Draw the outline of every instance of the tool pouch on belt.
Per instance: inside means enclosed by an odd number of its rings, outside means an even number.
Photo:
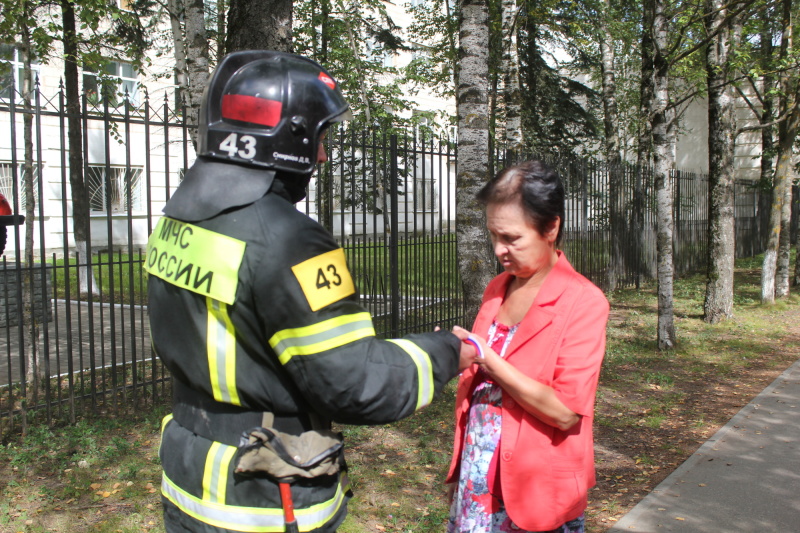
[[[343,440],[342,434],[328,430],[316,430],[308,431],[296,436],[265,427],[258,427],[244,432],[241,438],[235,472],[242,474],[265,474],[277,480],[286,481],[336,474],[340,468]]]

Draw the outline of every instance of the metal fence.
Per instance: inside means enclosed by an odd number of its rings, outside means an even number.
[[[79,263],[72,234],[72,208],[64,100],[61,94],[48,101],[38,96],[32,109],[24,109],[15,101],[0,102],[0,189],[22,215],[29,212],[25,227],[9,227],[9,242],[0,270],[0,435],[34,422],[74,421],[81,416],[106,413],[121,414],[163,399],[169,389],[169,374],[151,352],[147,330],[146,275],[142,269],[144,244],[163,207],[194,158],[187,126],[166,100],[156,107],[145,94],[140,105],[94,106],[84,97],[82,114],[85,186],[90,212],[90,251],[86,263]],[[308,197],[297,206],[329,229],[343,246],[363,304],[372,314],[379,334],[392,337],[463,322],[462,290],[457,271],[455,227],[455,150],[446,138],[337,129],[327,136],[329,160],[311,181]],[[582,160],[554,161],[568,188],[564,250],[576,268],[604,289],[609,286],[612,235],[625,245],[617,252],[615,286],[632,286],[653,275],[655,264],[654,195],[651,172],[619,168],[620,193],[609,198],[609,171],[603,165]],[[675,260],[678,276],[703,268],[706,260],[708,187],[704,177],[677,172],[672,180],[675,193]],[[751,255],[761,251],[764,212],[758,190],[747,183],[736,183],[737,254]],[[23,116],[31,117],[34,149],[32,155],[35,204],[22,193],[24,182]],[[22,262],[25,232],[31,233],[36,264],[27,265]],[[77,271],[88,266],[95,273],[90,290],[80,290]]]

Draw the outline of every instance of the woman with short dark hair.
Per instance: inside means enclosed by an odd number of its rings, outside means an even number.
[[[503,170],[482,189],[477,197],[485,207],[494,253],[505,270],[489,283],[469,339],[480,346],[483,356],[460,377],[456,404],[456,432],[453,458],[447,480],[454,488],[448,532],[479,533],[514,531],[574,533],[583,532],[588,489],[595,484],[592,427],[595,394],[605,346],[605,330],[610,306],[600,290],[574,270],[558,247],[563,233],[565,192],[557,172],[536,159]],[[463,336],[457,327],[453,333]]]

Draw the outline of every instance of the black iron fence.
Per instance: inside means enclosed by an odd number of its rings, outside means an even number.
[[[149,233],[194,157],[187,126],[167,101],[154,106],[146,95],[136,107],[123,99],[118,106],[82,104],[83,186],[88,199],[88,254],[76,253],[74,195],[81,188],[72,186],[68,165],[67,116],[62,94],[49,101],[38,97],[28,110],[13,100],[0,103],[0,189],[27,219],[24,226],[10,228],[0,282],[0,435],[33,421],[74,420],[89,413],[124,413],[162,399],[169,391],[169,375],[150,349],[143,251]],[[299,208],[328,228],[343,245],[364,306],[372,313],[379,334],[392,337],[463,322],[462,291],[456,264],[455,212],[456,162],[454,146],[446,137],[336,129],[327,137],[329,162],[319,170]],[[622,168],[610,173],[603,165],[582,160],[552,162],[562,174],[568,191],[564,250],[576,268],[600,286],[631,286],[653,276],[655,265],[655,203],[651,171]],[[706,260],[708,186],[703,176],[677,172],[672,181],[675,194],[675,262],[678,275],[703,269]],[[737,254],[750,255],[761,252],[764,212],[757,188],[746,182],[736,183]],[[28,116],[33,147],[25,165],[24,116]],[[609,177],[618,179],[617,195],[609,195]],[[35,264],[25,264],[27,235]],[[81,285],[81,268],[94,273]],[[32,197],[23,193],[30,174]]]

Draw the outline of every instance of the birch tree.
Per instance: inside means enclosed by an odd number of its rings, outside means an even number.
[[[676,337],[674,324],[673,295],[674,266],[673,257],[673,192],[671,180],[674,163],[668,137],[669,63],[667,58],[669,26],[663,0],[653,0],[652,8],[653,18],[653,98],[650,112],[653,143],[653,162],[656,197],[656,221],[658,300],[657,344],[660,350],[673,348],[676,342]]]
[[[519,57],[517,19],[518,8],[515,0],[502,0],[502,27],[503,49],[502,67],[503,73],[503,98],[505,117],[505,139],[506,149],[512,153],[520,153],[524,147],[524,139],[521,116],[522,110],[522,97],[519,76]]]
[[[646,267],[644,256],[645,230],[644,222],[645,218],[645,170],[651,167],[653,141],[652,134],[651,111],[654,105],[654,70],[653,61],[654,47],[653,43],[654,13],[655,3],[651,0],[644,0],[642,7],[641,42],[641,63],[639,97],[640,120],[638,126],[636,172],[634,179],[633,204],[633,233],[634,249],[638,251],[635,262],[636,272],[636,283],[638,288],[642,272]]]
[[[606,168],[608,172],[609,190],[609,210],[610,256],[608,275],[608,290],[616,289],[619,277],[624,270],[623,249],[624,230],[626,221],[622,184],[622,164],[619,140],[619,129],[616,94],[616,62],[613,32],[611,31],[613,12],[610,0],[605,0],[600,13],[600,44],[603,114]]]
[[[169,20],[173,46],[172,47],[173,55],[175,63],[173,68],[174,72],[178,100],[182,105],[189,106],[189,101],[188,91],[189,85],[187,71],[187,62],[186,51],[183,28],[181,22],[185,18],[182,0],[167,0],[166,5],[166,10]]]
[[[730,84],[731,72],[730,64],[734,33],[730,26],[728,5],[722,0],[706,0],[706,32],[712,38],[706,49],[706,62],[709,108],[708,112],[709,184],[709,236],[707,281],[704,305],[704,320],[712,324],[733,316],[733,282],[735,251],[734,188],[734,169],[733,165],[735,124],[733,91]]]
[[[750,86],[762,107],[759,113],[753,105],[749,106],[760,119],[761,129],[761,144],[762,148],[760,168],[760,182],[762,194],[770,192],[769,218],[766,230],[766,242],[761,273],[761,304],[774,303],[775,293],[775,276],[780,233],[780,215],[782,196],[781,191],[783,184],[777,180],[773,166],[774,146],[773,129],[774,110],[772,92],[774,88],[773,76],[774,58],[773,34],[771,17],[772,13],[765,9],[761,20],[762,28],[760,33],[758,58],[761,69],[761,88],[754,80],[750,80]],[[744,98],[749,102],[746,95],[740,95]]]
[[[21,87],[21,94],[25,113],[23,120],[24,161],[22,170],[24,191],[26,200],[25,245],[24,254],[25,262],[28,267],[24,272],[23,289],[24,320],[29,328],[29,348],[26,352],[26,377],[32,388],[32,402],[37,403],[40,385],[39,370],[38,343],[40,331],[34,298],[34,229],[34,224],[37,201],[34,185],[35,181],[33,130],[33,101],[35,84],[31,65],[34,47],[30,23],[34,16],[34,7],[29,0],[21,0],[22,14],[19,28],[22,44],[20,48],[23,65],[23,72]]]
[[[193,144],[197,146],[197,126],[200,107],[204,91],[210,75],[209,52],[209,45],[205,23],[205,15],[204,0],[185,0],[184,7],[184,27],[186,46],[187,88],[185,92],[186,121],[191,128],[190,133]]]
[[[292,29],[292,20],[293,0],[230,0],[225,48],[227,53],[241,50],[258,49],[273,50],[287,52],[293,52]]]
[[[786,118],[778,125],[778,155],[775,180],[783,183],[780,216],[780,232],[777,261],[775,287],[775,297],[784,298],[789,295],[790,274],[789,270],[791,241],[790,237],[792,190],[794,179],[793,150],[800,122],[800,78],[797,74],[796,52],[793,46],[793,17],[792,0],[783,0],[781,54],[783,68],[780,78],[781,91],[779,101],[780,114]]]
[[[459,55],[457,84],[458,148],[456,199],[456,217],[459,271],[464,289],[466,319],[468,324],[474,320],[481,302],[482,291],[493,277],[495,263],[491,254],[483,210],[476,200],[476,194],[488,180],[489,144],[489,123],[488,94],[489,89],[488,46],[489,35],[488,20],[488,8],[486,0],[461,0],[459,26]]]

